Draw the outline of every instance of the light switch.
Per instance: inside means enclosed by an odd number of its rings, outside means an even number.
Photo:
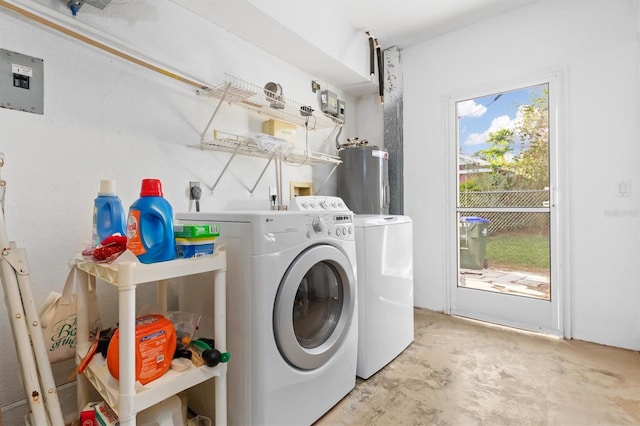
[[[630,197],[631,188],[630,187],[630,182],[629,178],[624,180],[620,180],[616,182],[615,188],[615,192],[617,197]]]

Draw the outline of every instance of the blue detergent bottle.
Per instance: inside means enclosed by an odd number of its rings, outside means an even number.
[[[100,190],[97,197],[94,201],[92,239],[92,247],[96,247],[106,238],[118,232],[122,236],[126,235],[126,216],[120,199],[116,194],[115,185],[115,181],[111,180],[100,180]]]
[[[161,180],[148,178],[142,180],[140,198],[131,205],[127,221],[127,248],[136,255],[139,261],[146,264],[171,260],[177,258],[173,224],[173,209],[167,200],[163,197]]]

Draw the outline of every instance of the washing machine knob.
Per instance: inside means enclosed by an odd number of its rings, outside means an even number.
[[[329,203],[328,205],[327,201],[323,201],[321,202],[320,203],[320,207],[324,209],[327,209],[329,207]]]
[[[312,226],[314,231],[318,234],[322,233],[323,232],[325,228],[325,224],[323,219],[319,217],[317,217],[313,219]]]

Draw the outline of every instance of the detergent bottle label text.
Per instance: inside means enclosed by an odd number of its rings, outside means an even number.
[[[146,250],[142,242],[140,232],[140,210],[130,210],[127,222],[127,249],[129,250],[137,256],[141,255],[146,253]]]

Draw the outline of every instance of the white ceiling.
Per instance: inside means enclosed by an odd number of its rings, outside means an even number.
[[[353,48],[352,40],[359,39],[361,51],[366,51],[367,40],[364,31],[369,31],[379,42],[383,49],[395,46],[401,49],[526,5],[538,0],[321,0],[317,2],[293,0],[170,0],[175,3],[224,28],[242,38],[322,80],[333,82],[336,86],[357,96],[376,91],[377,84],[370,79],[364,60],[354,64],[354,57],[359,60],[360,56],[345,53],[349,48]],[[353,37],[360,32],[362,36]]]
[[[369,31],[377,38],[384,47],[393,46],[404,48],[496,15],[521,7],[536,0],[380,0],[322,0],[318,5],[324,7],[330,7],[335,10],[339,10],[343,20],[356,30]],[[295,1],[298,5],[305,2]]]

